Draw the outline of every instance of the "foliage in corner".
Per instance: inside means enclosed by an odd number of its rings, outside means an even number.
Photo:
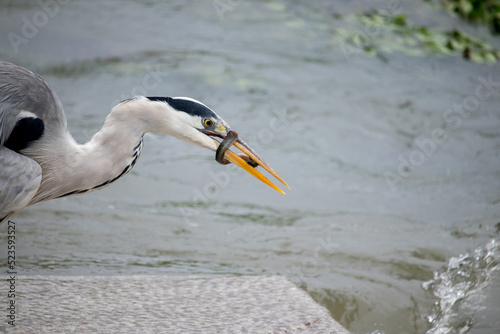
[[[370,55],[384,57],[384,54],[400,52],[411,55],[440,54],[442,55],[461,56],[466,59],[477,63],[490,64],[496,63],[500,58],[500,51],[495,48],[487,42],[455,29],[447,31],[428,28],[424,26],[409,25],[405,15],[387,16],[375,10],[354,16],[356,20],[363,25],[363,29],[356,31],[341,29],[336,29],[335,36],[342,41],[341,43],[350,45],[350,53],[362,51]]]
[[[479,23],[488,25],[493,34],[500,34],[500,1],[496,0],[440,0],[448,10],[451,11],[473,23]]]

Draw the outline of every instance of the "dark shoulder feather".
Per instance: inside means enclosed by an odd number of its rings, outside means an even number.
[[[66,121],[61,104],[56,95],[46,82],[37,74],[24,68],[11,63],[0,61],[0,147],[6,142],[19,120],[19,115],[23,110],[33,114],[44,122],[46,127],[49,126],[67,129]]]

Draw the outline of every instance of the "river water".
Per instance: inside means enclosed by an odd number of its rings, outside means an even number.
[[[146,134],[142,154],[133,171],[107,188],[88,195],[51,201],[33,206],[16,216],[18,272],[28,275],[88,275],[177,274],[283,275],[297,284],[331,312],[333,318],[354,333],[497,333],[500,329],[499,265],[500,257],[500,69],[498,65],[479,65],[457,57],[396,52],[370,56],[339,41],[336,31],[343,29],[378,40],[382,31],[364,29],[351,15],[373,9],[408,14],[408,21],[444,29],[460,27],[500,47],[500,41],[488,35],[484,28],[471,26],[426,2],[364,1],[337,2],[323,1],[62,1],[48,5],[27,1],[0,1],[0,57],[37,71],[50,83],[64,104],[70,130],[77,141],[86,142],[99,128],[113,104],[132,95],[195,97],[214,109],[289,182],[292,189],[284,196],[230,166],[216,164],[213,153],[158,134]],[[1,252],[7,254],[6,237],[0,242]],[[0,230],[6,236],[6,224]]]

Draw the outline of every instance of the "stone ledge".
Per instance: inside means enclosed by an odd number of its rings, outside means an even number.
[[[12,333],[200,333],[206,334],[213,333],[295,333],[348,334],[348,332],[331,318],[327,310],[312,300],[310,296],[282,276],[206,276],[124,275],[120,276],[17,276],[15,284],[16,293],[15,328],[7,324],[7,293],[2,293],[2,298],[0,331]],[[7,292],[9,288],[8,277],[2,275],[1,291]]]

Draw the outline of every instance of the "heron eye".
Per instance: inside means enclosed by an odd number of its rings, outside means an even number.
[[[207,128],[209,128],[213,126],[213,121],[210,119],[205,119],[203,122],[204,126]]]

